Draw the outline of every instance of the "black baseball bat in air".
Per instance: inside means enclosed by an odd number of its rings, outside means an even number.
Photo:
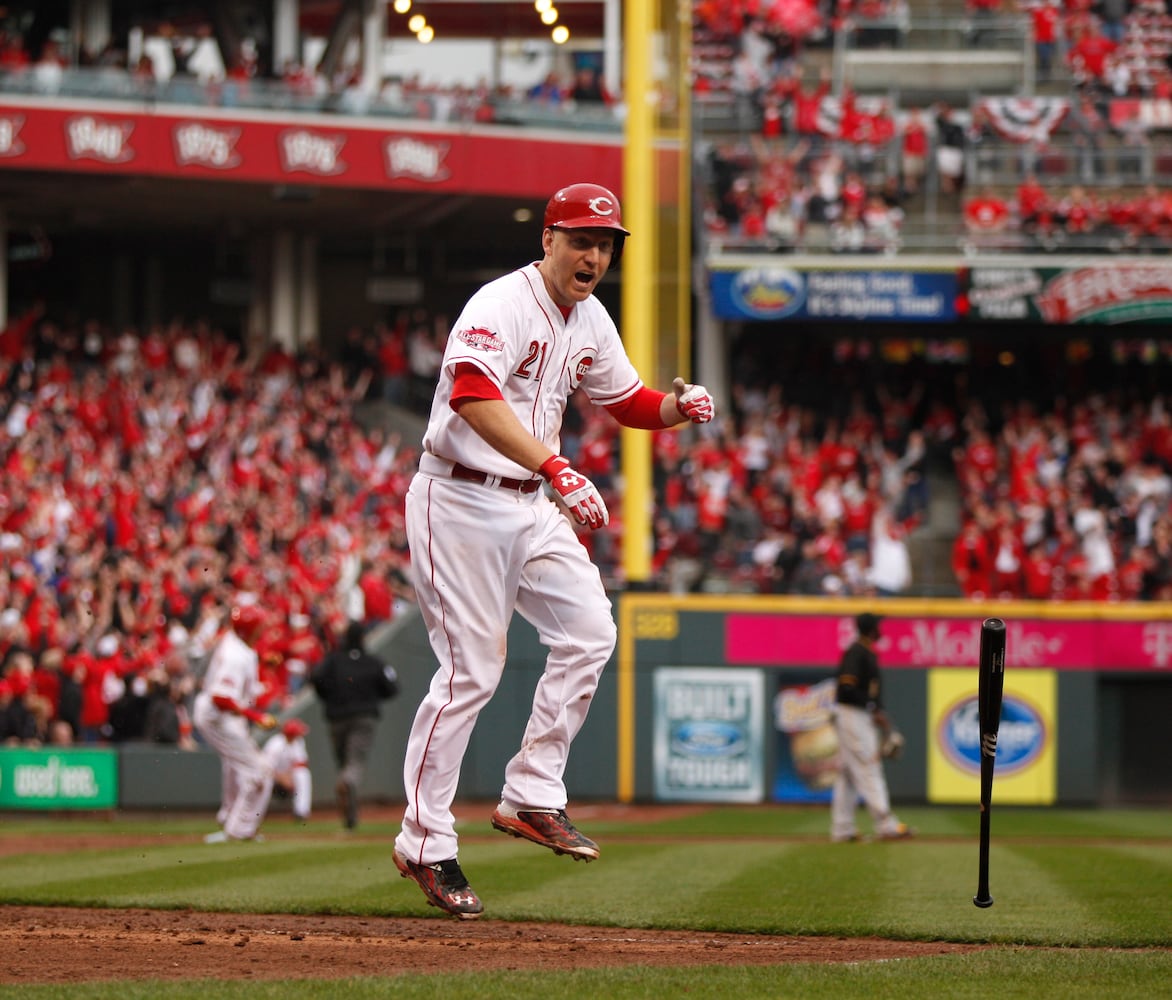
[[[1006,645],[1006,625],[1000,618],[988,618],[982,623],[979,652],[978,701],[980,743],[980,827],[978,890],[972,901],[977,907],[988,908],[994,904],[989,889],[990,810],[995,759],[1002,704]]]

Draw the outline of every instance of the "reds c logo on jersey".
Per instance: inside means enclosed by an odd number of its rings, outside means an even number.
[[[593,357],[589,354],[585,354],[578,357],[573,367],[573,380],[576,385],[580,385],[588,374],[593,362]]]
[[[499,352],[503,350],[503,344],[500,339],[495,333],[484,328],[471,328],[459,331],[456,335],[458,339],[473,349],[488,352]]]

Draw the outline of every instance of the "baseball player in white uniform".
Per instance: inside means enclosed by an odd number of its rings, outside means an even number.
[[[250,735],[250,724],[255,723],[265,729],[274,729],[277,723],[271,714],[258,711],[255,706],[260,689],[257,654],[254,647],[265,626],[265,613],[257,605],[237,605],[230,613],[231,628],[224,632],[213,650],[200,692],[194,701],[193,722],[198,732],[220,757],[222,769],[222,800],[217,819],[223,829],[204,838],[207,843],[255,839],[271,795],[273,770]]]
[[[310,729],[301,719],[290,718],[283,725],[280,731],[270,736],[264,744],[262,752],[273,773],[273,791],[279,789],[291,797],[292,814],[298,819],[304,821],[310,817],[312,798],[312,780],[307,749],[304,737]]]
[[[473,295],[458,318],[445,350],[419,466],[406,497],[406,521],[418,601],[439,666],[414,720],[403,763],[407,806],[393,856],[402,875],[416,880],[430,903],[463,919],[476,918],[484,908],[459,867],[452,811],[461,765],[477,715],[495,692],[505,666],[508,625],[515,611],[533,624],[549,652],[520,749],[506,766],[501,802],[490,819],[494,828],[588,862],[600,856],[598,846],[575,828],[566,815],[567,793],[563,780],[570,745],[579,731],[617,637],[613,614],[598,571],[561,508],[592,530],[608,524],[610,514],[598,489],[560,454],[560,429],[570,395],[579,390],[626,426],[653,429],[713,419],[713,401],[705,388],[676,379],[673,394],[647,388],[631,364],[611,317],[593,293],[631,235],[622,225],[617,197],[600,185],[581,183],[562,188],[549,200],[544,217],[541,260],[492,281]]]

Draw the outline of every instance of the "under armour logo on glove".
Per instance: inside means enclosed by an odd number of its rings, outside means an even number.
[[[674,380],[673,388],[677,397],[676,406],[680,413],[692,422],[699,424],[710,422],[714,417],[715,410],[714,401],[706,388],[701,385],[688,385],[682,378],[678,377]]]
[[[556,487],[563,496],[568,493],[584,485],[586,482],[582,477],[573,470],[570,469],[557,476],[557,480]]]
[[[555,455],[545,461],[538,471],[550,484],[560,499],[579,523],[597,529],[609,523],[609,513],[600,493],[591,481],[573,469],[566,457]]]

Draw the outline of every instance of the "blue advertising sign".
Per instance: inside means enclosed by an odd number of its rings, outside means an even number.
[[[710,271],[712,306],[715,316],[726,319],[769,320],[787,319],[860,320],[902,322],[936,322],[956,319],[957,278],[954,272],[854,271],[804,271],[769,263],[762,266],[734,271]]]

